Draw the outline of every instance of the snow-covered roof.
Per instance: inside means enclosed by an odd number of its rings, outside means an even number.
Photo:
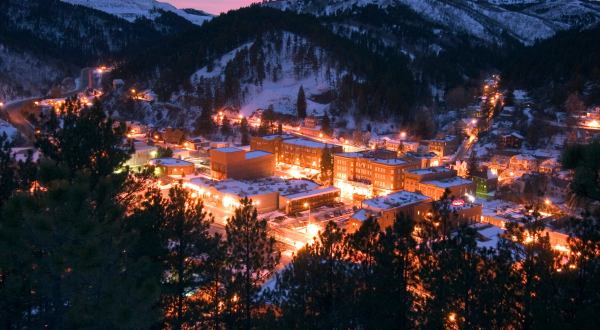
[[[401,165],[406,164],[406,161],[405,161],[401,159],[394,158],[390,159],[374,159],[373,161],[376,163],[388,165]]]
[[[446,173],[452,171],[449,168],[441,166],[436,166],[438,167],[433,167],[414,169],[409,170],[406,172],[413,174],[420,175],[424,175],[438,173]]]
[[[300,138],[294,138],[296,139],[291,139],[284,141],[286,142],[283,143],[296,145],[311,148],[325,148],[327,145],[323,143],[306,139]]]
[[[446,188],[450,188],[452,187],[459,186],[467,184],[472,184],[472,181],[459,177],[452,177],[452,178],[433,180],[423,182],[423,184],[437,186],[435,187]]]
[[[403,190],[386,196],[365,200],[362,202],[363,208],[364,207],[376,210],[386,210],[410,205],[417,204],[430,200],[430,198],[419,193],[405,191]]]
[[[245,158],[246,160],[253,159],[266,156],[272,155],[271,153],[263,151],[250,151],[245,154]]]
[[[284,179],[277,177],[270,177],[253,180],[235,180],[231,179],[218,181],[209,179],[202,177],[198,177],[190,180],[189,184],[198,188],[208,189],[211,188],[223,193],[233,194],[239,197],[250,197],[252,196],[277,192],[282,196],[286,196],[317,189],[320,186],[313,181],[301,179]]]
[[[215,151],[225,153],[232,153],[244,151],[238,148],[232,147],[223,147],[221,148],[217,148],[213,150]]]
[[[157,158],[151,160],[151,164],[155,165],[168,166],[193,166],[195,165],[191,162],[175,158]]]
[[[268,135],[266,136],[260,137],[265,140],[273,140],[279,138],[286,140],[287,139],[292,139],[295,137],[292,135]]]
[[[290,201],[302,199],[332,193],[341,191],[337,188],[332,186],[329,187],[328,187],[312,190],[285,196]]]

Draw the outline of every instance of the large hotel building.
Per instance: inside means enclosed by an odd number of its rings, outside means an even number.
[[[319,170],[323,151],[326,148],[330,148],[332,153],[336,153],[344,151],[342,146],[323,143],[303,138],[299,138],[291,135],[270,135],[261,137],[252,137],[250,145],[251,149],[273,153],[277,163],[281,163]]]
[[[374,195],[385,195],[403,189],[404,181],[404,172],[410,169],[418,168],[420,163],[405,159],[395,158],[396,153],[383,150],[376,150],[374,151],[338,153],[334,155],[334,185],[341,189],[343,197],[347,198],[358,199],[368,198]]]

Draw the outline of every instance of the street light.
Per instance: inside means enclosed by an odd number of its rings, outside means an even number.
[[[307,202],[306,201],[303,205],[305,209],[306,207],[308,210],[308,221],[307,230],[308,232],[308,228],[310,224],[310,219],[311,211],[310,204]]]

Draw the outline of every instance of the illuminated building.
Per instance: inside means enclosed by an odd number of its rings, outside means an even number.
[[[326,148],[330,148],[332,153],[343,152],[343,146],[327,144],[303,138],[298,138],[288,135],[271,135],[263,137],[253,137],[251,140],[251,150],[259,150],[274,153],[278,163],[283,163],[318,170],[320,170],[320,164],[323,151]]]
[[[279,158],[281,154],[283,141],[288,139],[292,139],[295,137],[291,135],[267,135],[269,136],[257,137],[251,137],[250,146],[251,150],[258,150],[262,151],[269,152],[275,155],[276,162],[279,162]]]
[[[404,155],[406,158],[418,163],[420,168],[424,168],[433,167],[441,165],[441,157],[436,154],[432,152],[406,152]]]
[[[340,188],[344,197],[355,199],[367,198],[374,195],[384,195],[403,189],[403,175],[406,170],[417,168],[418,164],[415,162],[410,162],[404,159],[395,158],[395,152],[391,152],[376,150],[377,151],[357,152],[351,152],[334,154],[334,186]]]
[[[440,139],[435,139],[423,141],[428,144],[428,150],[436,154],[441,157],[447,156],[455,153],[458,147],[458,140],[456,136],[450,135]]]
[[[520,149],[522,144],[524,140],[524,138],[521,134],[514,132],[513,132],[509,134],[500,135],[498,138],[498,147],[503,148],[509,148]]]
[[[486,170],[479,173],[476,173],[470,177],[472,179],[475,185],[476,197],[487,199],[493,196],[491,193],[497,189],[498,183],[498,176],[490,170]]]
[[[157,154],[157,146],[150,146],[144,143],[139,142],[135,142],[134,145],[135,151],[125,165],[132,167],[137,167],[147,165],[152,159],[156,158]]]
[[[413,192],[419,192],[437,201],[444,193],[446,189],[450,190],[452,196],[460,197],[466,194],[472,194],[474,190],[474,186],[473,181],[458,177],[456,177],[456,171],[443,167],[434,167],[430,168],[409,170],[405,174],[404,189]]]
[[[214,203],[227,209],[233,209],[239,205],[239,200],[243,198],[250,198],[260,214],[280,209],[289,213],[307,210],[303,206],[306,202],[313,208],[323,205],[333,203],[339,195],[339,191],[333,187],[322,187],[313,181],[301,179],[292,179],[288,180],[277,177],[270,177],[253,180],[235,180],[231,179],[219,181],[198,177],[184,183],[184,187],[192,190],[197,193],[198,197],[210,203]]]
[[[210,151],[211,173],[212,178],[217,180],[230,179],[253,179],[271,176],[274,174],[275,166],[275,158],[273,154],[268,152],[258,150],[249,152],[241,149],[230,147],[211,149]]]
[[[350,219],[347,224],[346,229],[350,232],[356,231],[367,218],[372,217],[377,219],[382,230],[392,225],[398,213],[402,213],[416,220],[419,214],[425,214],[430,210],[432,199],[419,193],[409,192],[404,190],[386,196],[369,199],[362,201],[361,206],[361,210],[357,211]]]
[[[422,181],[450,178],[456,176],[456,171],[445,167],[437,166],[439,167],[434,167],[415,169],[411,169],[407,171],[404,175],[404,180],[403,189],[412,192],[416,192],[419,188],[419,183],[424,182]]]
[[[523,171],[528,172],[537,171],[538,167],[538,162],[535,157],[528,155],[520,154],[514,156],[510,158],[509,169],[515,171]]]
[[[195,167],[193,163],[179,159],[173,158],[159,158],[157,159],[152,159],[149,164],[155,166],[155,174],[158,176],[165,176],[174,175],[185,176],[190,175],[195,173]]]
[[[306,210],[308,205],[311,208],[316,208],[321,206],[330,205],[338,200],[340,196],[340,189],[333,187],[325,187],[309,191],[297,193],[289,195],[280,195],[279,202],[280,209],[284,210],[287,214],[291,214],[304,211]]]

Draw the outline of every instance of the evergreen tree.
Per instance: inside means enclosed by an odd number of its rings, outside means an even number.
[[[378,245],[375,254],[375,264],[373,272],[374,282],[371,318],[367,324],[371,328],[393,328],[410,329],[414,323],[417,297],[411,288],[418,284],[416,280],[418,262],[415,249],[416,243],[413,237],[414,221],[399,212],[392,226],[387,228],[379,237]]]
[[[241,143],[242,145],[246,145],[250,144],[249,127],[246,117],[245,117],[243,118],[242,119],[240,125]]]
[[[194,297],[194,293],[200,294],[207,286],[206,260],[208,252],[212,250],[211,244],[216,244],[208,232],[209,224],[214,221],[204,210],[203,204],[190,196],[188,192],[178,185],[169,190],[169,199],[164,206],[165,219],[163,221],[163,243],[168,251],[164,259],[165,272],[164,289],[162,300],[163,308],[166,315],[165,323],[167,327],[177,329],[193,327],[208,310],[202,308],[206,306],[197,303],[201,300]]]
[[[17,187],[16,176],[17,175],[15,170],[13,157],[12,159],[11,154],[11,147],[10,143],[6,134],[2,134],[0,137],[0,209],[5,201],[9,198]]]
[[[331,126],[331,123],[329,115],[326,113],[325,113],[321,122],[321,129],[324,135],[331,136],[333,132],[333,130]]]
[[[194,133],[198,135],[206,136],[210,136],[214,131],[216,126],[212,117],[212,113],[211,108],[205,107],[197,118],[194,127]]]
[[[124,123],[118,123],[106,115],[101,103],[97,100],[92,107],[83,107],[79,100],[71,99],[66,101],[61,110],[60,122],[51,111],[52,117],[47,121],[38,137],[36,144],[47,158],[55,162],[60,166],[64,164],[73,176],[81,170],[88,171],[92,176],[97,178],[109,175],[129,158],[129,154],[133,152],[133,144],[122,146],[126,136],[126,127]]]
[[[348,250],[344,241],[344,232],[333,222],[329,222],[323,231],[319,233],[318,238],[314,244],[306,246],[298,252],[291,264],[278,275],[275,290],[268,295],[281,312],[281,317],[277,320],[279,328],[321,329],[340,328],[351,328],[356,325],[357,314],[361,312],[353,308],[353,291],[356,285],[353,279],[353,268],[350,263],[344,261]]]
[[[479,169],[475,151],[471,153],[468,160],[467,167],[467,171],[466,173],[467,177],[471,177],[475,176],[479,174]]]
[[[231,125],[229,119],[225,118],[224,118],[221,125],[220,130],[221,134],[226,137],[230,135],[231,135],[232,131]]]
[[[156,156],[156,158],[169,158],[173,157],[173,150],[168,147],[166,147],[158,146]]]
[[[327,145],[322,151],[320,165],[320,172],[321,170],[320,177],[322,182],[328,182],[331,186],[333,182],[333,157],[331,149]]]
[[[304,86],[301,86],[298,92],[296,105],[297,115],[298,118],[302,119],[306,118],[307,114],[307,104],[305,94],[303,87]]]
[[[254,314],[261,304],[260,290],[261,286],[275,268],[279,260],[279,254],[275,248],[275,240],[267,234],[267,221],[258,219],[257,211],[250,199],[241,199],[240,206],[235,211],[235,215],[229,219],[225,228],[227,240],[227,253],[229,261],[229,267],[231,274],[231,280],[226,282],[227,290],[227,299],[226,303],[227,313],[226,319],[228,328],[240,328],[251,329],[256,322]]]

